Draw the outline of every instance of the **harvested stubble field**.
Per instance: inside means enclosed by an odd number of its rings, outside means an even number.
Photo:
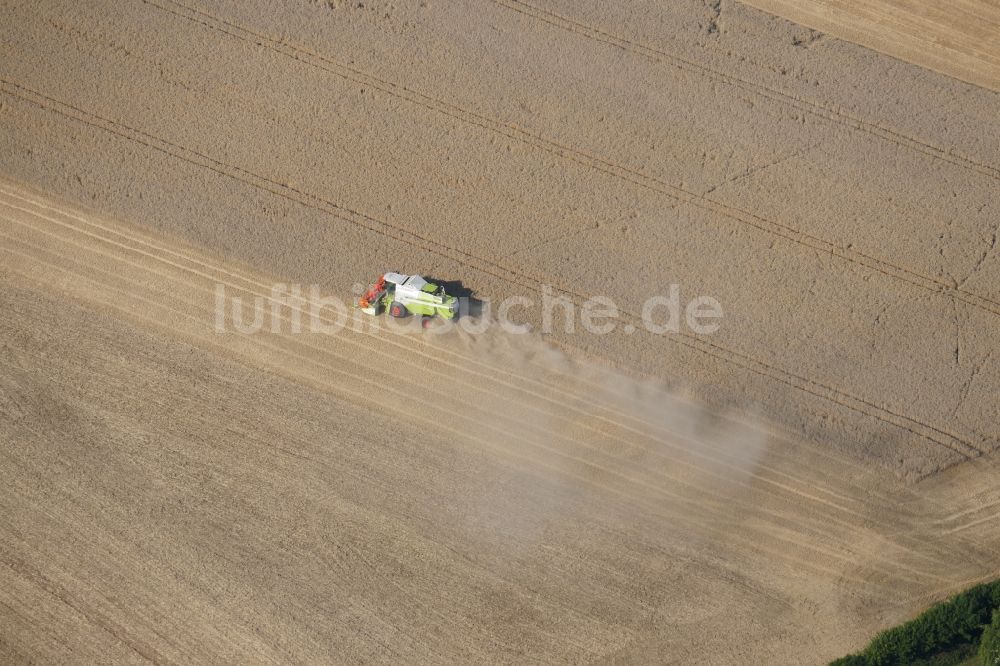
[[[734,3],[636,0],[623,7],[588,1],[262,2],[47,0],[0,7],[0,504],[0,654],[6,662],[484,662],[819,663],[861,646],[871,634],[1000,569],[998,446],[1000,442],[1000,210],[1000,95]],[[544,284],[575,305],[596,294],[612,298],[622,311],[613,333],[440,334],[352,324],[335,335],[266,329],[253,335],[217,331],[217,292],[266,300],[274,284],[314,284],[335,295],[390,268],[460,281],[482,298],[540,297]],[[718,299],[726,313],[716,334],[652,333],[638,324],[643,302],[671,286]],[[523,308],[527,322],[540,329],[540,312]]]

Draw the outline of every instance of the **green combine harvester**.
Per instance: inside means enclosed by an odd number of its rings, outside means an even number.
[[[429,282],[420,276],[388,272],[381,276],[369,290],[359,298],[357,306],[361,311],[373,316],[386,312],[394,318],[401,318],[413,315],[421,317],[421,325],[425,328],[429,327],[434,317],[440,317],[451,320],[458,314],[459,302],[457,297],[447,294],[443,287]]]

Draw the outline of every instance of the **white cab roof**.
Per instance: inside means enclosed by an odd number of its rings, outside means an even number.
[[[405,283],[406,286],[414,289],[420,291],[427,284],[426,280],[420,276],[416,275],[408,277]]]

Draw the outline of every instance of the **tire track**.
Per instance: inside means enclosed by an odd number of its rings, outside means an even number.
[[[350,67],[306,48],[273,38],[172,0],[163,0],[182,10],[177,11],[151,0],[142,0],[146,4],[219,33],[268,49],[292,59],[335,75],[351,82],[370,87],[427,109],[544,151],[555,156],[670,198],[674,202],[690,205],[730,220],[739,225],[781,238],[795,245],[826,254],[918,288],[959,300],[996,316],[1000,316],[1000,302],[963,289],[957,281],[948,282],[854,249],[848,245],[838,244],[790,226],[724,203],[708,196],[667,182],[640,171],[549,139],[540,134],[503,121],[499,121]]]
[[[991,489],[968,498],[970,502],[979,500],[980,505],[969,507],[933,521],[936,526],[942,528],[950,524],[954,525],[942,533],[950,534],[987,523],[991,521],[1000,519],[1000,513],[999,509],[1000,501],[996,496],[995,489]]]
[[[949,535],[964,531],[987,523],[1000,520],[1000,513],[990,513],[990,514],[978,519],[972,520],[944,531],[941,533],[945,535]]]
[[[541,289],[538,285],[547,282],[488,259],[482,258],[376,219],[295,187],[223,162],[117,122],[98,116],[15,83],[0,78],[0,91],[52,113],[137,143],[180,160],[216,173],[398,241],[539,294]],[[981,455],[983,451],[964,438],[932,425],[812,379],[787,371],[747,354],[684,332],[667,334],[662,337],[684,347],[838,405],[923,438],[968,459]],[[554,291],[560,292],[579,306],[589,296],[552,284]],[[641,317],[622,308],[620,319],[642,326]]]
[[[706,65],[609,32],[521,0],[489,0],[489,1],[525,16],[578,35],[634,54],[658,64],[665,64],[753,93],[777,103],[786,105],[813,116],[854,130],[861,131],[899,146],[989,177],[1000,181],[1000,168],[974,159],[952,150],[946,150],[920,139],[853,115],[821,102],[798,97],[792,94],[738,77]]]

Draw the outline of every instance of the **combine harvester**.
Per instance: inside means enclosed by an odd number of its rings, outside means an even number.
[[[459,309],[459,300],[454,296],[447,294],[442,286],[428,282],[421,276],[388,272],[378,278],[375,284],[358,299],[357,307],[367,314],[375,316],[387,311],[393,318],[402,318],[412,315],[421,316],[421,327],[429,328],[434,317],[438,316],[450,320],[457,316]]]

